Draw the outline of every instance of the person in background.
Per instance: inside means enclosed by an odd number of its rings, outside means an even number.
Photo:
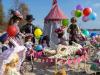
[[[76,23],[77,21],[75,17],[72,17],[71,20],[71,24],[68,28],[67,31],[69,34],[69,45],[72,45],[72,42],[76,42],[77,44],[77,35],[79,31],[79,28]]]
[[[6,33],[5,33],[0,37],[0,41],[2,44],[2,52],[3,52],[10,49],[9,40],[8,34]]]
[[[33,36],[32,40],[34,44],[35,42],[34,33],[35,27],[32,23],[33,20],[35,20],[35,17],[34,19],[32,15],[27,15],[26,17],[26,21],[27,21],[26,25],[22,26],[21,31],[21,32],[25,34],[29,34],[33,35]]]

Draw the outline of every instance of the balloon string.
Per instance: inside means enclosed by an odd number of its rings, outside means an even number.
[[[57,58],[55,61],[55,73],[59,72],[58,71],[57,66]]]

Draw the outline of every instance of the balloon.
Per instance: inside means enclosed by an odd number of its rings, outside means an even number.
[[[82,33],[86,36],[89,36],[90,35],[88,30],[84,29],[83,31],[82,29]]]
[[[75,16],[75,10],[72,10],[71,15],[74,16]]]
[[[98,34],[95,33],[91,33],[90,37],[94,37]]]
[[[39,51],[43,49],[42,45],[37,45],[35,48],[36,51]]]
[[[98,15],[94,12],[92,12],[88,17],[90,18],[88,19],[95,20],[97,16]]]
[[[43,33],[41,29],[37,28],[38,29],[35,29],[34,33],[35,37],[38,37],[42,35]]]
[[[81,17],[82,16],[82,12],[80,10],[76,10],[75,13],[76,18],[77,17]]]
[[[80,4],[76,6],[76,10],[78,10],[82,11],[83,9],[83,8]]]
[[[64,26],[68,26],[69,22],[69,20],[67,19],[63,19],[62,22],[63,27]]]
[[[90,8],[85,8],[83,11],[84,16],[89,16],[92,11],[92,9]]]
[[[10,26],[8,26],[7,30],[8,36],[13,37],[15,37],[17,35],[18,31],[16,27],[17,26],[12,25]]]
[[[82,19],[83,22],[86,22],[90,19],[86,16],[83,16]]]

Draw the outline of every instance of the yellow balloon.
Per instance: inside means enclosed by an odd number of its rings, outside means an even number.
[[[38,28],[38,29],[35,30],[34,33],[35,36],[41,36],[43,34],[42,30]]]

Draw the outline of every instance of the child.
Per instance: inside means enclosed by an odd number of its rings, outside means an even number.
[[[33,33],[34,33],[35,27],[32,23],[33,20],[35,20],[35,17],[34,19],[32,15],[27,15],[26,18],[27,24],[25,25],[21,28],[21,32],[25,34],[32,34],[34,36]],[[33,36],[32,42],[33,41],[34,44],[35,42],[35,40]]]
[[[9,40],[8,34],[6,33],[5,33],[0,37],[0,41],[2,42],[2,52],[3,52],[10,49]]]
[[[16,68],[18,64],[19,58],[18,54],[14,54],[14,55],[11,61],[5,65],[4,75],[20,75],[20,74],[17,70],[17,68]]]
[[[79,29],[76,23],[77,21],[75,17],[72,17],[71,20],[71,24],[68,29],[67,31],[69,34],[69,44],[72,45],[72,41],[77,43],[77,35],[79,31]]]
[[[59,44],[67,45],[67,41],[66,43],[67,40],[65,36],[64,37],[65,32],[64,34],[64,28],[59,28],[54,31],[57,33],[57,34],[60,41]]]
[[[25,41],[25,45],[28,50],[31,49],[33,50],[33,47],[34,43],[32,41],[32,37],[33,36],[30,35],[26,36]]]
[[[24,36],[20,31],[19,24],[21,20],[22,22],[23,18],[22,14],[18,11],[17,10],[15,11],[16,10],[11,10],[11,15],[12,15],[9,21],[9,25],[8,23],[9,26],[12,25],[16,26],[17,31],[17,35],[15,37],[16,41],[21,45],[22,45],[22,36]]]
[[[18,11],[17,10],[15,11],[16,10],[11,10],[11,14],[12,16],[9,21],[9,24],[7,25],[15,25],[18,31],[19,34],[20,31],[19,26],[18,26],[20,21],[24,19],[23,18],[22,14]]]
[[[39,41],[39,45],[40,44],[44,47],[42,48],[49,47],[50,47],[49,42],[50,40],[47,34],[46,36],[42,36]]]

